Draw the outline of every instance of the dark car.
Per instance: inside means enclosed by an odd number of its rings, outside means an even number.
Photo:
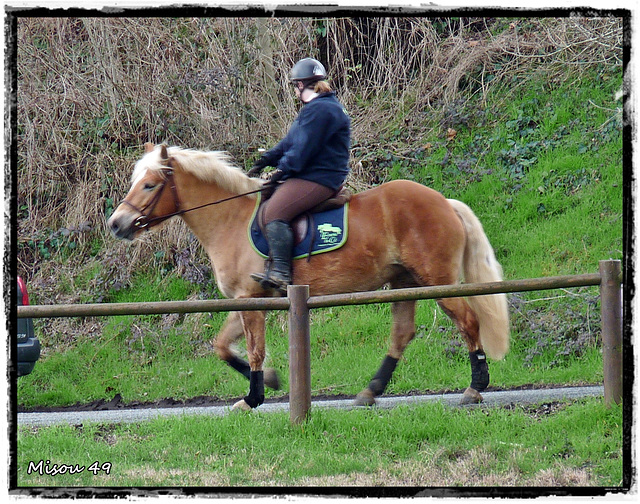
[[[31,374],[40,355],[40,345],[39,341],[35,336],[33,322],[31,318],[17,318],[17,351],[18,377]],[[25,283],[21,277],[17,277],[17,302],[18,306],[29,304],[28,292]]]

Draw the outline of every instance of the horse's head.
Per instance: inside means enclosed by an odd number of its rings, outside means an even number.
[[[179,211],[179,203],[174,180],[173,159],[169,156],[166,146],[155,147],[151,144],[145,144],[146,154],[137,163],[133,173],[131,188],[125,198],[116,209],[107,223],[113,235],[119,239],[132,240],[142,232],[174,215]]]

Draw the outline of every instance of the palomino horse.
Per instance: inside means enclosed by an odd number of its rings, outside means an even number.
[[[338,250],[314,256],[311,260],[295,260],[293,268],[293,283],[309,285],[311,296],[378,289],[387,283],[392,288],[457,284],[462,274],[467,283],[500,281],[502,270],[479,221],[467,205],[455,200],[448,200],[436,191],[411,181],[393,181],[352,196],[348,215],[349,240]],[[248,177],[241,169],[232,165],[224,153],[199,151],[146,144],[146,154],[136,163],[129,193],[107,222],[115,238],[130,240],[168,218],[180,215],[210,256],[219,290],[228,298],[270,297],[278,294],[264,290],[249,275],[263,269],[263,259],[249,244],[247,228],[256,204],[256,193],[264,186],[264,181]],[[454,322],[468,346],[473,380],[461,398],[463,403],[480,402],[490,379],[484,350],[491,358],[500,359],[508,352],[509,340],[508,309],[504,293],[471,297],[438,299],[437,303]],[[263,372],[265,353],[265,313],[260,311],[230,312],[215,342],[216,351],[220,358],[249,379],[249,394],[234,405],[234,409],[250,410],[264,403],[264,386],[278,388],[277,374],[271,368]],[[369,384],[356,398],[356,405],[373,405],[376,397],[383,393],[402,354],[415,334],[415,301],[401,301],[392,304],[393,321],[390,346],[380,368]],[[230,345],[244,335],[247,345],[248,363],[233,353]]]

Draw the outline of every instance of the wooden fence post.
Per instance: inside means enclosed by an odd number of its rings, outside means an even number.
[[[604,399],[606,405],[610,406],[613,402],[620,404],[622,397],[622,309],[621,280],[621,262],[617,260],[599,261],[599,267],[601,278],[600,290],[601,302],[601,323],[602,329],[603,351]]]
[[[287,292],[290,302],[288,317],[289,331],[289,344],[290,378],[289,382],[290,408],[290,421],[294,424],[299,424],[306,420],[311,403],[310,343],[310,328],[308,303],[309,295],[309,285],[290,285]]]

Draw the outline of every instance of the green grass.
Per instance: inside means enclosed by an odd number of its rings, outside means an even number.
[[[63,426],[19,430],[17,468],[18,486],[207,486],[293,486],[318,485],[463,486],[488,485],[525,486],[621,486],[622,480],[621,407],[606,408],[598,398],[565,404],[548,414],[539,414],[540,408],[524,407],[493,409],[451,409],[439,404],[399,407],[392,410],[336,411],[314,408],[309,420],[301,426],[291,426],[287,413],[251,413],[212,418],[197,417],[153,420],[139,424]],[[29,462],[37,463],[41,460],[54,464],[78,465],[87,468],[79,474],[42,475],[32,469],[28,475]],[[104,470],[88,471],[94,462],[97,469],[110,462],[109,474]]]
[[[451,142],[436,140],[421,166],[419,160],[409,165],[396,163],[391,171],[391,177],[411,177],[471,206],[480,218],[508,278],[525,278],[596,271],[600,259],[622,258],[622,196],[623,186],[621,116],[620,102],[614,100],[614,93],[621,83],[621,75],[603,77],[594,73],[588,77],[603,83],[599,88],[587,87],[550,89],[544,80],[534,80],[511,96],[506,109],[486,111],[493,128],[457,126],[457,137]],[[482,112],[473,104],[465,104],[464,115],[472,118]]]

